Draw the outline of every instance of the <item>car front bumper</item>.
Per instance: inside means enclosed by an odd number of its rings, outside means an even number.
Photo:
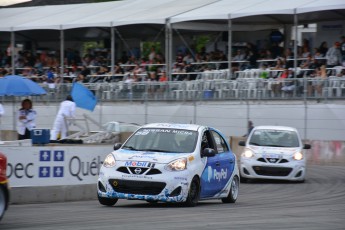
[[[186,201],[188,194],[190,178],[189,177],[187,171],[175,172],[167,172],[157,175],[142,175],[124,174],[117,171],[114,175],[114,170],[108,169],[102,169],[98,181],[98,196],[115,199],[144,200],[151,201],[174,202],[182,202]]]
[[[252,159],[247,159],[245,160],[241,160],[240,169],[241,178],[242,177],[250,179],[272,179],[281,180],[300,181],[304,181],[306,173],[305,161],[295,161],[281,164],[271,163],[262,163]]]

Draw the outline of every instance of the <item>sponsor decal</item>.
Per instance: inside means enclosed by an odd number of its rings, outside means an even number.
[[[152,180],[154,178],[149,176],[143,175],[129,174],[124,174],[123,173],[122,178],[131,178],[144,179],[148,179]]]
[[[149,165],[152,165],[148,162],[138,161],[126,161],[125,164],[125,166],[138,167],[149,167]]]
[[[127,159],[131,159],[135,158],[142,159],[142,158],[149,159],[147,158],[154,160],[154,161],[158,161],[159,160],[155,159],[155,156],[145,155],[134,155],[130,157]]]
[[[208,166],[208,182],[210,182],[212,180],[217,180],[218,182],[227,178],[228,169],[227,171],[227,169],[223,169],[223,168],[219,171],[218,172],[215,168],[214,170],[211,166]]]
[[[187,178],[185,177],[174,177],[175,180],[180,180],[187,181]]]

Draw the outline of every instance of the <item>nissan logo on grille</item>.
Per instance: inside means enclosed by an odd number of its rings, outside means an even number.
[[[142,170],[140,169],[142,168],[135,168],[134,172],[137,174],[140,174]]]

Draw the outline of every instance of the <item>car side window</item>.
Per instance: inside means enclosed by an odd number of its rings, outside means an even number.
[[[213,131],[210,132],[212,133],[216,146],[217,152],[219,153],[228,152],[229,150],[227,145],[225,141],[217,132]]]
[[[201,144],[201,152],[206,148],[210,148],[215,149],[213,143],[211,135],[209,131],[208,130],[204,132],[202,137]]]

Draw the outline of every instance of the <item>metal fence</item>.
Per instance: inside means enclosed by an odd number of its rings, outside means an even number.
[[[84,85],[92,91],[100,101],[108,102],[115,101],[193,101],[248,100],[304,100],[308,100],[312,99],[321,100],[345,99],[345,77],[310,78],[272,79],[265,79],[257,78],[238,78],[234,80],[214,79],[200,79],[189,81],[180,81],[162,82],[152,81],[130,82],[125,81],[111,82],[84,83]],[[40,84],[47,90],[47,95],[31,97],[33,101],[50,102],[58,102],[64,99],[71,91],[72,87],[72,83],[51,84]],[[14,100],[9,97],[3,97],[2,102]]]

